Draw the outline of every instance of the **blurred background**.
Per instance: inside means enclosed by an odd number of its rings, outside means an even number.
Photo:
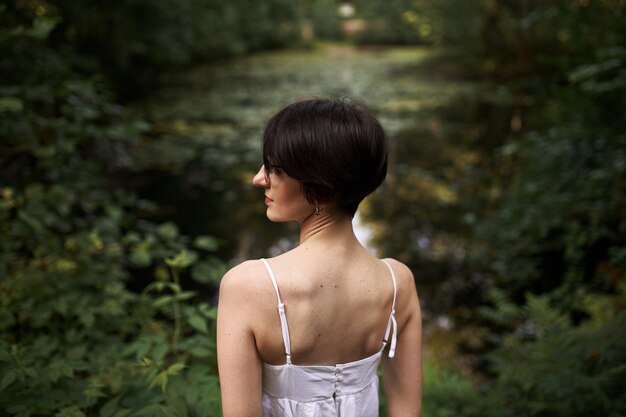
[[[275,255],[296,245],[297,229],[266,220],[262,193],[249,183],[261,163],[261,135],[267,119],[286,104],[309,97],[348,97],[365,102],[384,125],[392,147],[387,183],[363,203],[355,222],[362,240],[379,256],[397,258],[413,268],[424,314],[424,417],[626,416],[626,27],[626,0],[115,0],[104,2],[68,0],[7,0],[0,7],[0,416],[118,417],[131,416],[220,416],[214,325],[217,287],[225,269],[245,259]]]

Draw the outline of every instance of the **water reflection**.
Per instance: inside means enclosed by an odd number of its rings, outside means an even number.
[[[316,96],[349,97],[365,101],[378,113],[392,138],[411,120],[411,111],[418,107],[415,102],[433,100],[434,94],[423,94],[418,90],[430,88],[417,82],[409,69],[419,63],[428,53],[420,48],[357,49],[347,46],[332,45],[313,51],[289,51],[266,53],[229,61],[218,65],[200,66],[169,81],[149,102],[141,103],[136,107],[154,124],[136,157],[155,175],[144,179],[143,195],[159,202],[163,217],[175,220],[187,234],[211,233],[222,238],[222,254],[227,258],[268,256],[270,248],[286,246],[277,243],[281,236],[294,237],[294,229],[286,225],[274,225],[265,219],[261,194],[248,183],[260,162],[260,137],[265,123],[271,115],[286,104],[301,98]]]
[[[177,222],[184,233],[192,235],[209,234],[219,237],[221,244],[220,257],[234,263],[244,259],[275,255],[295,246],[298,232],[294,225],[272,223],[266,218],[262,192],[252,186],[251,179],[261,163],[260,146],[262,131],[267,120],[283,106],[301,98],[348,96],[365,102],[379,117],[389,137],[391,149],[388,180],[382,188],[365,201],[355,222],[359,237],[378,255],[396,257],[408,263],[414,271],[423,293],[444,280],[452,286],[464,263],[466,220],[471,213],[472,190],[466,188],[464,179],[480,157],[479,148],[494,145],[480,142],[487,136],[479,120],[485,112],[475,98],[476,83],[447,77],[436,68],[424,65],[437,52],[415,47],[359,48],[343,45],[329,45],[312,51],[279,51],[231,60],[218,65],[200,66],[170,81],[148,102],[136,106],[155,126],[142,144],[139,157],[156,175],[144,180],[143,195],[160,203],[163,218]],[[452,302],[439,297],[426,297],[435,310]]]
[[[373,235],[373,231],[366,222],[364,223],[359,212],[357,212],[353,220],[353,229],[357,238],[362,245],[367,248],[370,253],[377,254],[378,252],[375,247],[372,243]]]

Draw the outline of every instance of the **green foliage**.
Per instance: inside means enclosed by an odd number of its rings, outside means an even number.
[[[494,283],[501,290],[493,290],[493,308],[484,308],[480,310],[492,329],[491,341],[500,347],[491,356],[495,379],[489,391],[502,400],[508,415],[588,416],[622,415],[626,409],[623,386],[626,358],[626,316],[624,312],[624,232],[626,225],[624,199],[626,139],[612,111],[606,112],[606,107],[623,104],[624,75],[607,56],[607,51],[618,60],[623,56],[620,49],[601,49],[598,54],[599,64],[593,63],[577,67],[570,77],[575,83],[561,95],[569,100],[560,102],[556,115],[567,114],[573,120],[540,133],[527,134],[523,142],[513,142],[500,149],[503,161],[516,161],[515,174],[502,196],[498,210],[483,224],[479,237],[490,240],[489,251]],[[615,90],[604,88],[606,84],[614,86]]]
[[[480,39],[485,20],[484,9],[484,2],[473,0],[461,2],[450,0],[443,1],[407,0],[369,0],[358,2],[357,8],[358,15],[367,21],[367,28],[356,40],[361,43],[388,44],[405,44],[466,45],[470,43],[475,47]]]
[[[419,38],[423,42],[436,45],[444,45],[456,47],[460,45],[471,45],[475,47],[485,23],[484,2],[473,0],[462,2],[451,1],[412,1],[402,15],[403,20]]]
[[[549,416],[624,415],[623,387],[625,330],[623,288],[626,277],[626,139],[623,126],[626,78],[625,25],[626,4],[614,1],[497,1],[481,2],[400,2],[385,16],[381,2],[367,2],[391,21],[409,21],[420,38],[413,41],[449,45],[449,52],[414,70],[420,78],[480,78],[480,89],[448,99],[446,104],[405,106],[403,111],[420,122],[392,133],[391,173],[387,187],[367,206],[375,214],[383,212],[392,219],[376,231],[376,242],[383,251],[405,260],[414,270],[425,313],[444,317],[454,335],[463,368],[473,370],[485,381],[474,387],[464,379],[467,394],[458,394],[454,385],[441,388],[453,398],[446,404],[428,409],[433,393],[425,391],[425,415]],[[404,96],[405,103],[417,103],[416,97]],[[434,377],[446,381],[446,374]]]
[[[137,97],[150,91],[162,76],[196,61],[208,61],[258,50],[280,47],[299,40],[299,13],[296,3],[285,0],[271,0],[260,3],[247,0],[139,0],[128,2],[103,3],[99,2],[81,2],[80,7],[74,0],[38,0],[33,2],[19,1],[9,6],[10,19],[30,24],[33,15],[37,16],[32,27],[19,29],[30,35],[44,38],[50,33],[47,43],[55,50],[62,50],[77,60],[78,65],[85,74],[103,74],[123,96]],[[13,52],[34,58],[28,50],[16,47]],[[49,71],[50,63],[43,63],[43,68]]]
[[[21,2],[1,16],[17,25],[0,31],[0,80],[0,235],[0,406],[5,415],[110,416],[144,415],[149,416],[220,416],[220,408],[215,351],[215,308],[195,300],[196,293],[183,289],[181,276],[202,257],[204,268],[191,276],[201,277],[206,285],[224,268],[212,255],[217,243],[209,236],[196,237],[196,252],[188,248],[191,243],[173,223],[153,224],[143,218],[154,210],[154,205],[137,197],[123,182],[124,174],[136,164],[132,153],[147,125],[131,117],[124,108],[114,103],[110,92],[97,80],[82,77],[63,51],[49,47],[47,35],[51,36],[58,21],[46,18],[48,3]],[[151,283],[142,293],[131,290],[141,273],[149,274]],[[42,56],[43,66],[26,66],[27,57]],[[19,53],[28,50],[28,56]]]
[[[626,181],[625,149],[626,139],[621,126],[621,116],[613,109],[625,106],[626,74],[623,70],[624,48],[607,45],[598,49],[590,63],[576,65],[568,71],[567,78],[573,83],[559,89],[549,84],[554,93],[544,104],[546,111],[542,118],[529,121],[536,124],[544,122],[555,124],[550,128],[527,133],[522,141],[513,141],[501,147],[496,160],[501,164],[516,164],[512,176],[501,183],[506,191],[502,192],[498,209],[482,226],[481,238],[490,241],[490,266],[496,275],[495,282],[504,287],[513,298],[518,298],[524,291],[549,292],[566,310],[575,314],[578,307],[573,304],[570,296],[581,285],[591,290],[613,293],[624,277],[623,247],[626,228],[624,185]]]
[[[303,17],[311,23],[315,37],[323,39],[338,39],[340,36],[340,19],[338,11],[338,3],[333,0],[312,0],[301,3]]]
[[[575,327],[564,314],[552,308],[547,297],[527,296],[528,307],[524,314],[524,326],[515,333],[508,336],[501,347],[491,356],[498,378],[493,390],[503,400],[507,412],[500,415],[601,416],[613,416],[622,415],[626,409],[623,379],[626,374],[626,318],[622,307],[624,300],[623,293],[618,299],[604,295],[580,293],[577,299],[582,301],[580,307],[591,317]]]
[[[494,393],[489,393],[488,397],[477,392],[476,384],[470,377],[462,375],[456,370],[441,367],[434,364],[427,364],[424,369],[423,382],[423,401],[422,416],[427,417],[452,417],[456,416],[471,417],[486,417],[490,415],[490,411],[501,405]]]
[[[515,332],[507,334],[500,347],[490,354],[493,379],[478,383],[453,371],[426,365],[424,373],[424,416],[502,417],[507,416],[622,416],[626,408],[623,379],[626,372],[626,315],[623,310],[624,291],[618,297],[580,292],[577,296],[580,308],[589,318],[575,326],[566,314],[554,307],[548,296],[526,295],[526,307],[517,306],[499,294],[493,294],[498,307],[483,313],[497,325],[512,318],[522,323]]]
[[[486,233],[495,238],[494,243],[501,248],[492,263],[509,291],[534,286],[548,290],[563,284],[561,277],[572,287],[584,282],[607,288],[607,284],[596,280],[596,267],[589,269],[588,265],[606,261],[608,266],[619,267],[619,261],[611,256],[604,255],[611,246],[616,248],[624,243],[624,197],[620,190],[626,179],[626,173],[622,151],[626,146],[626,136],[618,135],[609,140],[610,133],[591,131],[580,125],[573,125],[567,128],[553,129],[543,135],[533,135],[518,147],[523,162],[521,175],[511,187],[503,204]]]
[[[393,64],[392,71],[382,73],[402,86],[393,99],[374,104],[394,143],[388,189],[372,199],[369,207],[389,219],[378,234],[381,250],[408,262],[415,270],[426,313],[446,315],[461,340],[459,350],[485,381],[479,384],[459,373],[429,365],[425,371],[424,414],[437,416],[624,415],[624,324],[626,139],[622,122],[626,87],[623,1],[405,1],[360,1],[357,10],[366,21],[368,41],[380,43],[424,43],[454,46],[455,51],[432,63],[430,80],[458,75],[485,78],[481,88],[455,97],[434,81],[427,91],[414,78],[419,68]],[[119,106],[112,91],[125,96],[152,89],[159,77],[193,62],[286,45],[298,38],[300,19],[309,19],[320,36],[333,37],[337,28],[336,11],[327,1],[289,2],[140,0],[113,4],[31,0],[13,2],[0,8],[0,338],[0,405],[7,415],[112,416],[137,415],[219,415],[219,391],[215,364],[214,309],[201,300],[222,275],[225,267],[214,255],[223,242],[208,236],[184,236],[198,225],[179,221],[184,209],[165,215],[154,204],[136,196],[137,183],[163,173],[196,173],[195,180],[223,187],[212,175],[248,175],[244,170],[223,174],[249,148],[235,137],[255,138],[258,119],[231,109],[216,115],[190,111],[207,124],[174,120],[150,127]],[[308,78],[281,72],[254,79],[256,89],[276,101],[284,100],[271,78],[288,78],[307,86]],[[249,96],[233,94],[212,71],[202,88],[227,91],[228,100],[255,104]],[[348,92],[336,75],[340,67],[328,66],[327,91]],[[176,182],[167,192],[159,182],[156,193],[174,194],[182,187]],[[368,82],[353,91],[369,91],[385,83]],[[232,73],[246,80],[247,62]],[[224,195],[235,201],[243,194],[229,189]],[[457,63],[474,64],[469,71]]]
[[[415,21],[415,17],[412,13],[413,7],[411,0],[391,0],[385,1],[375,0],[359,1],[356,9],[358,16],[364,19],[368,24],[367,29],[359,35],[357,42],[371,44],[404,44],[421,42],[423,38],[414,28]]]

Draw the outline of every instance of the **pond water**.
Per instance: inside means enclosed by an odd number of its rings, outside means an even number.
[[[391,148],[389,174],[385,185],[365,201],[359,211],[359,235],[381,256],[395,257],[408,263],[423,286],[427,288],[457,275],[465,253],[465,224],[475,215],[468,207],[468,195],[473,192],[464,185],[470,169],[476,164],[480,149],[489,137],[485,124],[485,105],[476,99],[477,83],[459,76],[458,71],[438,61],[440,51],[416,47],[361,48],[337,44],[327,44],[311,49],[267,52],[207,65],[200,65],[164,81],[162,88],[144,102],[134,106],[153,126],[145,136],[136,157],[148,174],[137,179],[142,195],[158,203],[160,220],[175,221],[184,233],[192,236],[210,234],[220,239],[219,257],[233,264],[243,259],[274,255],[290,248],[296,243],[297,232],[294,225],[274,224],[266,220],[263,192],[251,186],[250,180],[261,164],[261,135],[266,122],[280,108],[298,99],[314,97],[350,97],[366,103],[379,118],[389,137]]]

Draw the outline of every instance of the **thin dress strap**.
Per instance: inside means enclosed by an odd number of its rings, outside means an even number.
[[[282,302],[279,292],[278,286],[276,281],[275,276],[269,264],[266,259],[263,258],[261,259],[265,266],[269,274],[271,279],[277,296],[278,302],[278,309],[280,318],[283,340],[285,349],[286,359],[286,364],[291,364],[291,357],[290,340],[287,322],[285,312],[284,305]]]
[[[393,328],[391,343],[388,355],[390,359],[393,358],[395,354],[396,345],[397,341],[397,322],[395,316],[395,306],[396,302],[397,286],[395,274],[389,263],[383,259],[383,261],[390,271],[394,289],[393,295],[393,299],[391,311],[384,339],[384,346],[389,342],[389,336],[392,329]]]

